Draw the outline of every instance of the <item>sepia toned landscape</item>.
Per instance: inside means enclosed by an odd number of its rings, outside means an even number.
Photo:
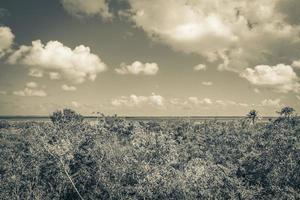
[[[266,121],[260,121],[252,110],[244,119],[191,121],[187,119],[141,120],[128,120],[117,117],[100,116],[94,121],[85,122],[84,118],[74,111],[67,109],[53,113],[48,121],[0,121],[1,145],[1,200],[10,198],[17,199],[298,199],[300,194],[300,141],[300,120],[291,108],[286,107],[281,110],[277,118]]]
[[[130,200],[215,200],[300,200],[300,0],[67,0],[0,0],[0,200]]]

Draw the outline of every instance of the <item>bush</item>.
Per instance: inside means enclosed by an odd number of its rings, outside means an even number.
[[[1,128],[8,129],[10,127],[10,123],[6,120],[0,120],[0,130]]]
[[[134,122],[115,117],[102,117],[96,124],[83,123],[83,117],[72,110],[55,112],[51,119],[53,123],[31,123],[21,127],[21,134],[12,134],[4,129],[0,130],[1,145],[0,164],[0,199],[99,199],[300,199],[300,123],[298,118],[256,123],[252,125],[244,120],[230,121],[225,122],[215,120],[196,123],[186,120],[170,121]]]
[[[63,126],[67,125],[80,124],[82,123],[84,119],[83,116],[70,109],[64,109],[61,111],[57,111],[50,115],[50,118],[53,124],[56,125]]]

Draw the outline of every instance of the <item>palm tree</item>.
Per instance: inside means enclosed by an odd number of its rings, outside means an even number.
[[[254,124],[256,119],[258,118],[258,112],[256,110],[252,110],[248,112],[250,113],[247,114],[247,118],[248,118],[252,120],[252,124]]]

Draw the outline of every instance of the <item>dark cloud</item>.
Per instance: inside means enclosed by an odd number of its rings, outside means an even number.
[[[300,1],[298,0],[282,0],[278,2],[277,8],[281,13],[285,15],[285,19],[289,24],[294,25],[300,25],[300,10],[299,12],[300,6]]]

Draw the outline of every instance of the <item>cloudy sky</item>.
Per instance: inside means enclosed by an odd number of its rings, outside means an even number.
[[[256,109],[263,115],[275,115],[275,111],[283,106],[290,105],[300,112],[300,19],[300,0],[130,0],[1,0],[0,8],[0,115],[46,115],[57,109],[68,107],[87,115],[98,111],[106,114],[131,115],[243,115],[251,109]]]

